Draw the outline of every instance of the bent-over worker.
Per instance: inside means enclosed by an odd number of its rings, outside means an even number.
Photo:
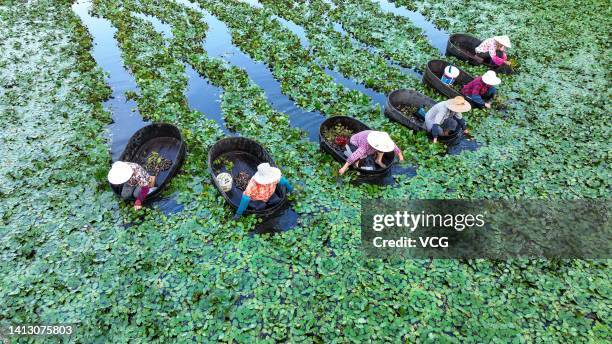
[[[464,97],[458,96],[457,97],[437,103],[425,114],[425,122],[428,133],[429,131],[433,138],[433,143],[436,143],[439,136],[447,135],[450,131],[454,130],[458,126],[466,135],[468,132],[466,123],[461,114],[468,111],[471,109],[470,103],[466,101]],[[454,121],[457,124],[453,124]]]
[[[371,155],[375,156],[375,160],[376,164],[383,168],[387,167],[382,160],[385,153],[393,151],[397,154],[400,161],[404,160],[403,154],[387,133],[378,131],[366,130],[352,135],[349,142],[352,152],[344,165],[339,171],[340,175],[344,174],[349,167],[354,164],[357,168],[361,161]]]
[[[288,192],[292,192],[293,188],[285,177],[282,176],[280,169],[272,166],[268,163],[263,163],[258,165],[256,173],[251,177],[245,190],[243,193],[239,206],[234,216],[234,219],[238,219],[245,211],[251,201],[259,201],[267,203],[276,191],[277,185],[281,185],[285,186]]]
[[[476,54],[480,57],[487,61],[491,61],[495,66],[500,66],[505,64],[509,66],[512,64],[507,60],[506,48],[511,48],[511,43],[509,37],[505,35],[501,36],[496,36],[487,39],[481,42],[475,49]],[[501,56],[498,56],[498,51],[501,51]]]
[[[497,77],[496,73],[493,71],[488,71],[483,75],[476,78],[462,87],[461,92],[464,95],[468,97],[475,103],[486,108],[490,108],[497,91],[495,87],[501,83],[501,79]]]
[[[108,174],[108,182],[114,185],[122,185],[121,193],[121,197],[126,200],[134,197],[136,200],[134,204],[134,209],[138,210],[142,208],[142,204],[147,195],[156,189],[153,185],[155,184],[155,177],[150,175],[143,167],[136,163],[129,162],[117,161],[112,166]]]

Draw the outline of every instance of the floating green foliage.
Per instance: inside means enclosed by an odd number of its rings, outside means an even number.
[[[477,110],[466,114],[473,134],[487,145],[474,153],[446,157],[424,137],[385,119],[363,94],[343,88],[325,74],[323,67],[333,68],[373,89],[386,92],[396,87],[412,87],[438,99],[444,99],[385,63],[387,57],[406,66],[421,66],[435,54],[415,25],[403,18],[383,13],[375,2],[364,0],[336,1],[335,10],[325,1],[263,1],[263,11],[237,1],[202,1],[198,3],[230,27],[234,43],[254,60],[265,62],[297,106],[321,111],[325,116],[350,115],[391,134],[408,158],[420,166],[415,178],[398,177],[395,186],[353,185],[348,177],[336,175],[340,166],[288,122],[288,116],[273,110],[264,92],[242,69],[207,55],[202,45],[208,28],[201,14],[178,3],[149,0],[95,0],[93,12],[113,24],[125,67],[133,73],[140,92],[132,94],[142,115],[153,120],[171,122],[181,128],[188,148],[187,161],[165,194],[174,194],[185,210],[168,217],[151,208],[137,213],[119,203],[104,180],[110,163],[104,129],[110,117],[101,104],[111,94],[92,56],[92,39],[65,2],[38,2],[20,6],[0,6],[0,59],[0,111],[3,115],[0,178],[0,258],[0,322],[78,323],[73,342],[330,342],[335,340],[361,342],[602,342],[610,337],[609,265],[607,261],[556,260],[468,261],[438,260],[385,261],[365,259],[360,249],[359,210],[361,198],[605,198],[610,188],[610,152],[606,84],[607,36],[600,31],[609,26],[610,9],[603,3],[549,1],[459,2],[447,0],[394,1],[418,10],[452,32],[468,32],[484,38],[504,31],[511,34],[514,46],[508,53],[521,64],[520,74],[504,77],[498,91],[506,98],[504,112]],[[222,90],[221,107],[228,127],[263,144],[298,190],[290,204],[299,217],[296,228],[274,236],[249,234],[259,221],[251,215],[233,222],[230,209],[211,182],[206,165],[208,148],[223,135],[215,122],[188,106],[185,63]],[[280,24],[272,14],[294,21],[306,29],[313,50],[302,49],[298,38]],[[166,40],[147,22],[132,14],[147,13],[172,26],[173,39]],[[334,33],[332,23],[337,22],[367,48]],[[476,76],[485,70],[450,58],[452,62]]]

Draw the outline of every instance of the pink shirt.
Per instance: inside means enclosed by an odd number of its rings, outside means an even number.
[[[507,60],[507,56],[504,51],[502,57],[497,57],[497,42],[494,38],[490,38],[483,41],[479,46],[475,48],[476,53],[483,53],[488,52],[491,58],[493,63],[498,66],[503,64]]]
[[[355,162],[364,158],[377,152],[377,150],[370,146],[367,140],[368,134],[373,130],[366,130],[353,135],[350,139],[351,144],[357,147],[357,148],[347,160],[347,164],[351,165]],[[394,150],[395,154],[401,153],[401,150],[395,144]]]

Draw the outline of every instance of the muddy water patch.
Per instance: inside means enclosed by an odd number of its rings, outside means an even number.
[[[446,154],[451,155],[458,155],[465,151],[473,152],[477,150],[483,146],[483,144],[479,142],[472,138],[466,138],[464,135],[462,138],[456,145],[448,146],[446,150]]]
[[[223,119],[220,102],[220,98],[222,93],[222,89],[215,86],[202,76],[189,65],[185,64],[185,69],[188,82],[186,93],[186,97],[190,108],[198,111],[203,114],[208,118],[214,120],[221,128],[226,135],[229,132]],[[162,35],[166,41],[168,46],[169,40],[173,38],[172,29],[170,25],[163,22],[156,17],[135,12],[134,16],[144,20],[153,25],[154,29]]]
[[[227,62],[246,71],[251,80],[263,89],[268,101],[276,111],[286,113],[289,117],[291,125],[302,129],[307,132],[310,140],[315,141],[318,139],[318,131],[320,123],[326,118],[318,112],[309,112],[301,109],[287,96],[283,94],[280,82],[276,80],[267,65],[261,62],[256,62],[249,56],[241,51],[238,47],[233,44],[230,30],[227,25],[208,12],[196,4],[185,0],[176,1],[201,13],[209,27],[204,44],[204,48],[211,57],[221,58]]]
[[[408,19],[418,28],[422,29],[430,44],[440,52],[440,55],[444,55],[446,51],[446,47],[449,35],[446,31],[439,29],[419,12],[409,10],[404,7],[400,7],[391,1],[385,0],[377,0],[382,10],[388,13],[391,13]]]

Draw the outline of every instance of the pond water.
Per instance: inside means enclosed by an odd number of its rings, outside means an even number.
[[[118,44],[114,37],[116,30],[108,20],[91,16],[89,12],[92,6],[90,1],[78,1],[72,5],[73,12],[78,15],[83,23],[87,28],[93,39],[92,57],[107,75],[106,82],[112,90],[112,97],[104,103],[105,109],[111,113],[113,123],[108,126],[110,145],[110,152],[113,162],[119,158],[132,135],[139,129],[151,123],[142,119],[138,111],[136,103],[132,100],[126,100],[125,91],[138,92],[138,88],[132,75],[125,69]],[[150,202],[150,206],[157,208],[166,214],[176,213],[184,208],[174,200],[175,194],[169,197],[160,197]]]
[[[358,91],[365,94],[372,99],[373,106],[379,105],[381,109],[383,108],[386,103],[386,95],[366,86],[342,75],[341,72],[325,67],[324,70],[336,83],[340,84],[349,89]],[[310,44],[305,30],[302,26],[298,25],[291,21],[275,15],[271,17],[278,21],[295,35],[299,38],[302,47],[308,51],[310,48]],[[256,8],[262,8],[263,6],[256,0],[241,0]]]
[[[79,1],[72,5],[73,12],[77,14],[92,36],[94,44],[92,54],[97,63],[107,75],[106,82],[111,87],[112,93],[111,98],[104,103],[105,109],[111,113],[113,123],[108,126],[108,134],[110,141],[110,152],[114,162],[119,158],[131,136],[139,129],[150,123],[141,118],[135,101],[126,99],[125,92],[129,91],[139,93],[138,88],[132,75],[125,69],[118,44],[114,37],[116,30],[106,19],[94,17],[89,14],[92,4],[86,1]]]
[[[358,91],[365,94],[371,98],[373,105],[380,105],[381,109],[383,108],[386,102],[386,95],[366,86],[342,75],[341,72],[325,67],[324,69],[325,73],[332,77],[335,82],[340,84],[349,89]],[[299,38],[303,48],[309,50],[310,46],[306,31],[300,26],[290,21],[275,15],[272,17],[277,20]]]
[[[231,34],[230,30],[227,25],[205,10],[197,4],[184,0],[176,1],[203,14],[205,21],[209,27],[204,44],[204,48],[210,56],[220,58],[235,66],[245,70],[253,82],[263,89],[269,102],[275,110],[287,114],[289,117],[291,125],[302,129],[307,132],[310,140],[314,141],[318,141],[318,132],[320,123],[326,118],[318,112],[312,112],[306,111],[298,107],[289,97],[282,93],[280,82],[276,80],[267,65],[262,62],[256,62],[232,43]]]
[[[298,214],[290,208],[288,207],[278,212],[278,213],[264,219],[263,218],[263,222],[256,225],[253,231],[253,234],[264,234],[268,233],[272,234],[277,233],[284,232],[296,226],[298,221]]]
[[[382,10],[408,19],[417,27],[421,28],[431,45],[440,51],[440,55],[444,55],[446,51],[446,47],[449,35],[446,31],[438,29],[433,23],[429,21],[419,12],[409,10],[404,7],[399,7],[393,2],[386,0],[377,0]]]
[[[363,184],[361,183],[373,184],[381,186],[392,186],[397,184],[400,178],[411,178],[417,175],[417,167],[406,164],[401,164],[397,162],[392,166],[390,171],[384,175],[380,176],[368,176],[362,175],[357,177],[355,181],[356,184]]]
[[[299,38],[302,48],[309,50],[310,46],[309,39],[308,41],[307,35],[303,27],[300,26],[291,21],[275,15],[271,17],[280,22],[283,26],[287,28],[294,34]]]
[[[185,69],[188,82],[187,90],[185,95],[187,99],[190,108],[198,111],[207,116],[207,118],[214,120],[218,124],[225,134],[230,134],[223,119],[223,114],[221,109],[220,98],[223,90],[215,86],[202,76],[189,65],[185,63]],[[173,38],[172,30],[171,26],[152,16],[139,13],[133,13],[135,17],[142,19],[152,24],[155,30],[160,33],[166,40],[168,46],[169,40]]]
[[[465,151],[476,151],[483,145],[472,138],[466,138],[464,135],[461,140],[455,145],[447,147],[446,153],[449,155],[458,155]]]
[[[298,127],[306,131],[310,140],[314,141],[318,140],[318,133],[319,125],[326,118],[318,112],[308,112],[301,109],[287,96],[281,92],[281,86],[269,69],[264,63],[255,61],[245,54],[231,42],[231,33],[227,25],[195,3],[185,0],[177,0],[177,2],[199,12],[204,16],[204,20],[208,25],[208,30],[203,44],[206,51],[211,57],[221,58],[229,63],[246,71],[252,81],[263,89],[269,102],[275,110],[288,114],[291,125]],[[263,222],[257,225],[254,230],[253,234],[274,233],[286,231],[297,225],[298,214],[288,207],[274,215],[263,219]]]
[[[324,68],[325,72],[332,77],[335,82],[340,84],[349,89],[358,91],[370,97],[374,106],[379,106],[381,111],[384,107],[386,103],[386,94],[378,92],[361,84],[358,83],[351,79],[345,77],[340,73],[334,70],[328,68]]]

